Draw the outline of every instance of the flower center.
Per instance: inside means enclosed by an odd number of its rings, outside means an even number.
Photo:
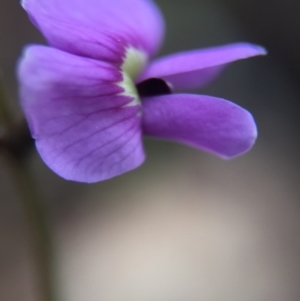
[[[124,72],[133,80],[137,77],[145,66],[147,61],[147,57],[146,53],[131,47],[128,47],[126,51],[125,58],[121,67],[123,71]]]
[[[172,92],[172,88],[167,82],[162,79],[158,78],[151,78],[144,81],[143,81],[137,85],[137,89],[140,96],[155,96],[167,94],[171,94]]]
[[[136,86],[134,81],[143,69],[146,64],[147,60],[147,55],[143,52],[134,48],[130,47],[126,49],[125,58],[121,67],[123,80],[117,84],[122,87],[124,91],[120,94],[126,96],[133,98],[126,106],[135,106],[141,104],[140,97],[143,96],[154,96],[158,95],[169,94],[172,92],[172,88],[163,79],[155,78],[151,78],[144,81],[140,83]]]
[[[120,86],[125,90],[120,94],[126,96],[134,98],[131,102],[125,106],[133,106],[141,104],[139,95],[136,87],[134,81],[140,73],[146,64],[147,60],[147,55],[143,52],[132,47],[128,47],[126,51],[125,56],[123,63],[121,67],[123,79],[118,85]]]

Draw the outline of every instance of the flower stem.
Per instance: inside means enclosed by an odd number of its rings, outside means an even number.
[[[28,224],[29,237],[31,246],[32,259],[34,260],[34,274],[37,292],[38,293],[37,300],[42,301],[57,301],[56,297],[54,272],[54,260],[51,233],[49,223],[49,218],[46,204],[41,197],[35,183],[34,179],[26,162],[26,155],[33,145],[33,141],[31,137],[26,123],[23,121],[17,123],[13,121],[7,104],[7,100],[1,78],[1,69],[0,71],[0,155],[3,155],[4,161],[15,180],[16,189],[19,193],[25,217]]]
[[[10,114],[9,110],[7,106],[5,94],[4,88],[2,82],[1,78],[2,80],[1,68],[0,70],[0,124],[1,122],[0,126],[7,126],[9,125],[11,121],[10,118]]]
[[[19,193],[25,217],[28,224],[28,231],[30,235],[30,240],[32,256],[35,266],[35,276],[36,288],[38,292],[37,300],[42,301],[56,301],[55,293],[53,266],[53,255],[52,242],[47,209],[38,191],[30,170],[26,162],[26,156],[33,143],[26,122],[20,122],[16,123],[11,116],[0,74],[0,155],[4,155],[4,160],[12,174],[15,180],[16,185],[16,189]]]
[[[24,213],[28,223],[28,226],[32,248],[31,249],[32,254],[35,261],[35,271],[38,294],[39,294],[37,300],[42,301],[56,301],[53,267],[54,260],[51,235],[46,205],[41,198],[37,189],[31,173],[26,163],[6,152],[5,160],[13,174],[22,202]]]

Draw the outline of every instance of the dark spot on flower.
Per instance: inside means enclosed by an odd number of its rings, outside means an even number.
[[[150,78],[138,84],[137,87],[138,92],[141,97],[150,96],[155,96],[167,94],[171,94],[172,92],[171,88],[170,87],[163,79],[155,78]]]

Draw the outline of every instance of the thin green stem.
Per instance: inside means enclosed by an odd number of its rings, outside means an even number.
[[[28,167],[24,161],[19,160],[9,154],[6,154],[6,161],[9,165],[9,169],[13,172],[17,188],[19,192],[26,218],[29,226],[30,236],[32,247],[32,254],[35,261],[35,272],[38,292],[39,296],[37,300],[42,301],[55,301],[57,296],[56,297],[54,278],[54,261],[51,232],[49,225],[49,218],[46,206],[39,193],[32,175]]]
[[[32,256],[35,266],[35,281],[37,285],[38,295],[37,301],[56,301],[56,296],[54,276],[54,261],[51,232],[46,204],[41,197],[35,183],[34,178],[26,163],[25,157],[33,141],[31,137],[26,122],[17,123],[12,120],[0,74],[0,155],[4,155],[4,163],[8,165],[8,168],[15,180],[16,189],[19,193],[25,217],[27,221],[30,238]]]
[[[0,72],[0,123],[3,123],[1,124],[7,126],[9,125],[11,121],[9,109],[7,105],[7,100],[5,95],[5,91],[2,82],[2,77]],[[0,71],[1,73],[1,69]]]

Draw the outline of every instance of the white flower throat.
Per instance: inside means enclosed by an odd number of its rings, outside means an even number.
[[[136,78],[144,68],[147,62],[147,55],[143,52],[132,47],[128,47],[126,51],[125,58],[121,67],[123,80],[117,84],[125,90],[120,94],[122,95],[131,97],[134,99],[129,103],[125,106],[131,106],[140,105],[141,103],[139,95],[134,82]]]

